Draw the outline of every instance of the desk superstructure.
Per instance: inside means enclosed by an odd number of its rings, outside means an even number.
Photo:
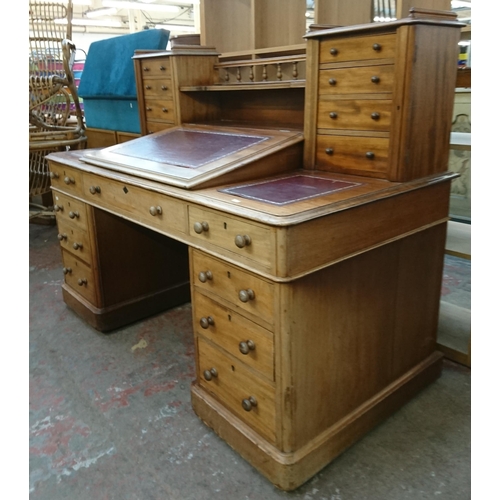
[[[65,272],[64,301],[97,329],[106,331],[190,299],[192,303],[197,375],[191,389],[193,409],[200,418],[279,488],[292,491],[440,375],[442,357],[435,347],[450,185],[454,175],[446,171],[459,25],[450,14],[413,11],[408,19],[391,23],[325,30],[307,34],[307,86],[301,90],[305,121],[303,129],[286,128],[285,102],[301,88],[289,83],[242,88],[240,110],[237,123],[228,119],[227,101],[221,95],[239,92],[212,81],[212,60],[204,83],[175,87],[175,76],[182,73],[182,56],[177,55],[168,79],[179,104],[184,96],[190,114],[196,101],[205,115],[189,124],[147,119],[143,109],[144,134],[154,122],[156,133],[103,152],[71,152],[49,156]],[[166,161],[143,162],[146,139],[187,131],[251,137],[221,155],[207,151],[207,163],[186,154],[181,162],[173,152]],[[147,62],[171,62],[169,53],[136,55],[136,68]],[[192,168],[188,181],[174,180],[180,168]],[[270,137],[280,136],[268,152],[259,137]],[[337,95],[332,88],[346,76],[349,84]],[[124,165],[112,155],[136,157]],[[346,60],[327,60],[348,51]],[[175,116],[185,113],[180,103]],[[160,77],[152,79],[161,90]]]

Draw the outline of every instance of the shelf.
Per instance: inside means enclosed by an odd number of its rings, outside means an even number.
[[[217,92],[222,91],[259,90],[283,89],[292,88],[305,88],[305,79],[294,80],[279,82],[259,82],[235,84],[220,84],[205,86],[181,86],[179,90],[182,92],[217,91]]]

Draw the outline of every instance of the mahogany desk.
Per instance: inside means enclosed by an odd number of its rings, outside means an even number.
[[[257,182],[279,178],[281,182],[318,181],[325,194],[282,205],[256,199],[256,191],[246,189],[251,198],[220,190],[230,184],[189,190],[82,162],[79,151],[49,155],[65,273],[64,296],[66,303],[96,328],[104,331],[192,299],[197,375],[191,390],[193,408],[200,418],[276,485],[287,490],[294,490],[440,374],[442,356],[435,348],[450,184],[453,174],[439,174],[403,183],[342,174],[307,172],[295,168]],[[239,180],[232,187],[253,183]],[[259,192],[273,199],[272,190]]]

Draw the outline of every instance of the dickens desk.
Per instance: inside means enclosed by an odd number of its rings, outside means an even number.
[[[440,374],[441,356],[435,348],[450,185],[454,175],[446,172],[459,25],[446,14],[413,13],[410,18],[392,23],[320,31],[308,33],[307,78],[304,131],[282,126],[179,124],[111,148],[51,154],[49,158],[65,276],[64,301],[98,330],[106,331],[191,299],[197,375],[191,389],[193,409],[201,419],[278,487],[294,490]],[[138,63],[173,69],[182,60],[169,53],[139,56]],[[207,106],[222,89],[215,84],[211,88],[186,87],[178,92],[195,96]]]

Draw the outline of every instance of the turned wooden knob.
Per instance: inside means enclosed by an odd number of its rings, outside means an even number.
[[[334,151],[333,148],[326,148],[325,151],[326,154],[329,155],[333,155]]]
[[[335,56],[336,55],[338,54],[338,49],[334,48],[331,48],[330,50],[330,54]]]
[[[246,340],[248,341],[243,341],[239,343],[239,349],[242,354],[246,355],[251,351],[255,350],[255,343],[251,340]]]
[[[380,82],[380,77],[376,76],[372,76],[371,78],[371,82],[377,84]]]
[[[253,290],[252,289],[248,289],[246,290],[240,290],[239,293],[239,300],[245,303],[251,300],[254,300],[255,298],[255,294]]]
[[[77,282],[79,286],[82,286],[87,284],[87,279],[83,278],[78,279],[78,282]]]
[[[67,240],[67,234],[65,233],[59,233],[57,236],[58,240],[60,241]]]
[[[216,369],[216,368],[213,367],[208,370],[205,370],[203,373],[205,380],[210,381],[214,378],[216,378],[218,377],[218,373]]]
[[[367,159],[372,160],[375,158],[375,154],[372,152],[367,152],[365,155]]]
[[[82,243],[75,242],[74,244],[73,242],[73,248],[76,250],[83,248],[83,247]]]
[[[371,118],[374,120],[378,120],[380,118],[380,114],[378,112],[374,112],[371,114]]]
[[[243,247],[248,246],[251,244],[251,240],[250,236],[246,235],[237,235],[235,238],[235,245],[239,248],[245,248]]]
[[[168,109],[164,107],[163,106],[162,111],[165,113],[169,112],[168,111]]]
[[[373,50],[378,51],[380,51],[382,47],[380,44],[376,43],[372,45]]]
[[[204,283],[208,281],[213,279],[213,276],[211,271],[208,270],[204,272],[200,272],[198,276],[200,282]]]
[[[207,317],[202,317],[200,320],[200,324],[203,329],[207,329],[215,324],[213,317],[209,316]]]
[[[64,267],[63,269],[63,273],[64,275],[69,274],[73,273],[72,272],[72,268],[70,268]]]
[[[165,91],[169,88],[167,86],[163,85],[161,86],[161,90]]]
[[[101,188],[98,186],[90,186],[89,191],[92,195],[95,195],[97,193],[101,193]]]
[[[75,179],[71,177],[67,176],[64,178],[64,182],[68,185],[73,184],[75,183]]]
[[[329,116],[331,119],[336,119],[338,116],[336,112],[331,112],[330,111]]]
[[[245,399],[242,400],[242,406],[245,411],[250,411],[254,408],[257,407],[257,401],[255,397],[251,396],[249,398]]]
[[[162,71],[165,71],[166,68],[164,66],[160,66],[160,68],[158,68]]]
[[[56,172],[50,172],[50,174],[49,174],[51,179],[55,179],[59,178],[59,174]]]
[[[65,208],[61,205],[56,205],[58,204],[54,205],[54,211],[57,212],[65,210],[63,209]]]
[[[328,81],[329,85],[333,86],[336,85],[337,82],[336,79],[332,78],[331,77]]]
[[[195,222],[193,227],[195,232],[198,234],[200,234],[209,230],[209,225],[207,222],[203,221],[204,222]]]
[[[70,211],[68,215],[70,216],[68,217],[72,219],[79,218],[80,215],[78,211]]]
[[[151,206],[149,209],[149,211],[152,216],[161,215],[162,213],[162,207],[160,206]]]

